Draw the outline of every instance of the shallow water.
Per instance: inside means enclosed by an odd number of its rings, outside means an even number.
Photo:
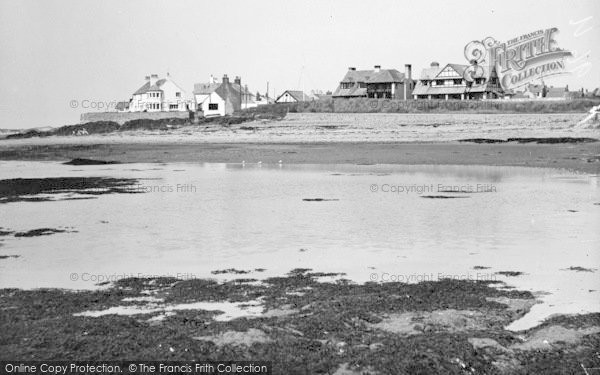
[[[471,166],[186,164],[131,164],[76,167],[50,162],[0,162],[1,178],[23,178],[93,176],[140,178],[139,190],[147,193],[99,195],[92,199],[0,204],[0,226],[15,232],[40,228],[69,228],[67,232],[37,237],[0,236],[0,255],[16,255],[20,257],[0,259],[0,287],[91,289],[98,283],[128,277],[171,276],[182,278],[260,278],[282,275],[295,268],[311,268],[316,271],[347,273],[346,277],[357,282],[438,280],[444,277],[505,281],[510,286],[538,293],[543,303],[535,306],[529,314],[509,327],[516,330],[532,326],[552,314],[600,311],[600,273],[568,270],[572,266],[597,269],[600,264],[600,204],[600,177],[548,169]],[[242,274],[212,274],[211,271],[233,268],[250,272]],[[525,274],[512,277],[495,273],[502,271],[519,271]],[[458,197],[455,199],[423,198],[426,196]],[[467,192],[445,192],[453,187]],[[305,201],[319,197],[324,201]]]

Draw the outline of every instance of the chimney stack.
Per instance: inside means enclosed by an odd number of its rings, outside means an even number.
[[[151,74],[150,79],[150,86],[154,86],[158,80],[158,75],[156,74]]]
[[[379,73],[381,68],[381,66],[379,65],[375,65],[374,68],[376,73]]]
[[[351,71],[356,71],[356,68],[354,67],[349,67],[348,70]]]
[[[234,80],[234,83],[241,86],[241,78],[240,76],[236,76]]]
[[[405,64],[405,69],[404,90],[404,100],[409,100],[408,96],[412,93],[412,68],[411,64]]]
[[[225,84],[229,84],[229,79],[227,75],[228,74],[224,74],[224,75],[222,79],[222,83]]]
[[[150,81],[150,76],[145,76],[145,81],[148,82]]]

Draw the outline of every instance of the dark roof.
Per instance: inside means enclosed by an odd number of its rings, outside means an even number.
[[[404,82],[404,73],[400,73],[397,69],[382,69],[378,72],[373,72],[372,74],[366,82],[369,83],[399,83]]]
[[[367,89],[365,88],[361,88],[356,85],[353,86],[353,87],[345,89],[338,87],[332,95],[334,97],[366,97],[367,95]]]
[[[402,82],[404,81],[404,74],[395,69],[380,69],[379,73],[374,70],[348,70],[341,83],[350,83],[354,82],[369,83]]]
[[[241,100],[239,91],[236,91],[231,83],[221,83],[215,91],[228,105],[231,105],[233,110],[236,111],[241,109]]]
[[[204,94],[208,95],[215,91],[221,84],[222,83],[195,83],[194,86],[193,94]]]
[[[128,101],[121,101],[117,103],[115,109],[118,111],[122,111],[130,108],[130,102]]]
[[[150,82],[147,82],[135,92],[134,93],[133,95],[138,95],[146,93],[152,91],[162,91],[159,86],[161,86],[165,83],[166,79],[160,79],[156,81],[155,85],[150,86]]]
[[[362,82],[367,82],[371,76],[374,72],[373,70],[348,70],[341,82],[343,83]]]

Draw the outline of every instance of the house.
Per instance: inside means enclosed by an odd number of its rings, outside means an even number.
[[[381,65],[375,65],[373,70],[358,70],[354,67],[350,67],[338,87],[332,95],[333,98],[345,98],[362,97],[377,98],[400,99],[409,99],[415,83],[412,79],[412,70],[410,64],[405,64],[405,73],[402,73],[395,69],[381,69]]]
[[[276,103],[274,102],[276,101],[272,98],[267,95],[269,94],[262,95],[258,92],[257,91],[255,98],[257,99],[255,99],[257,106]]]
[[[546,99],[559,100],[564,100],[570,98],[571,98],[571,94],[568,89],[568,86],[564,87],[552,87],[552,86],[547,88],[547,91],[545,97]]]
[[[129,112],[129,109],[131,101],[121,101],[116,103],[115,110],[118,112]]]
[[[564,100],[584,97],[583,91],[569,91],[568,86],[560,87],[546,86],[543,82],[540,84],[528,84],[523,91],[516,94],[512,99],[536,99],[559,100]]]
[[[504,98],[504,93],[501,87],[495,68],[490,68],[483,66],[478,67],[480,75],[471,82],[468,82],[465,78],[465,71],[471,66],[458,64],[447,64],[441,68],[438,62],[432,62],[429,68],[423,69],[420,77],[412,93],[414,99],[441,99],[445,100],[454,99],[462,100],[477,99],[489,99]]]
[[[184,91],[175,83],[171,79],[168,72],[166,78],[159,79],[156,73],[146,77],[146,83],[135,92],[133,94],[129,107],[129,112],[150,112],[173,111],[189,111],[189,104]]]
[[[231,83],[226,73],[219,84],[212,75],[208,83],[199,83],[194,85],[194,99],[196,111],[202,112],[205,117],[230,115],[237,111],[248,108],[257,107],[256,96],[249,91],[247,86],[242,86],[240,77],[235,77],[234,83]]]
[[[311,95],[306,94],[302,91],[286,90],[275,100],[275,103],[289,103],[314,100],[314,97],[310,96]]]

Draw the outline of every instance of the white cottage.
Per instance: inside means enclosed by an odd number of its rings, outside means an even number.
[[[314,100],[314,97],[310,97],[312,96],[306,94],[302,91],[289,90],[285,90],[275,101],[277,103],[290,103],[297,102]]]
[[[194,98],[196,111],[202,112],[205,117],[230,115],[239,110],[257,106],[255,95],[251,94],[246,87],[242,87],[240,77],[236,77],[233,84],[230,82],[228,76],[224,75],[221,83],[217,83],[212,76],[208,83],[199,83],[194,85]]]
[[[148,112],[189,111],[189,102],[184,91],[175,83],[170,78],[169,73],[165,78],[159,79],[156,73],[146,77],[146,83],[133,94],[129,108],[129,112]]]

